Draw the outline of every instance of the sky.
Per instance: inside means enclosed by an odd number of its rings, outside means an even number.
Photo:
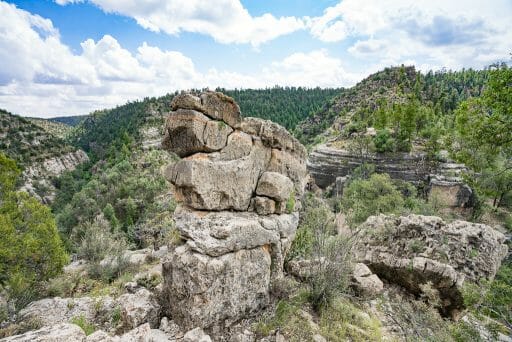
[[[0,108],[23,116],[46,117],[86,114],[95,110],[113,107],[130,101],[191,88],[264,88],[276,85],[314,87],[350,87],[370,74],[389,66],[407,64],[423,71],[443,69],[482,68],[499,61],[509,61],[512,50],[512,0],[294,0],[60,0],[0,1]]]

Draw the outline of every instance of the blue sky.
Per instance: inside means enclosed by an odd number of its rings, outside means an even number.
[[[508,60],[512,47],[512,0],[467,1],[425,0],[300,0],[296,1],[232,0],[66,0],[0,1],[0,103],[0,107],[22,115],[45,117],[84,114],[96,109],[106,108],[148,96],[159,96],[171,91],[195,87],[258,88],[276,85],[334,87],[351,86],[371,73],[390,65],[413,64],[420,70],[439,69],[482,68],[494,62]]]

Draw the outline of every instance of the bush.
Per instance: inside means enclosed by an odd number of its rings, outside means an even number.
[[[335,235],[334,215],[324,202],[308,194],[306,197],[300,225],[297,232],[297,236],[293,243],[288,259],[299,258],[306,258],[311,260],[311,266],[308,272],[307,282],[309,286],[309,292],[308,297],[315,310],[319,310],[323,306],[328,305],[337,294],[346,290],[348,286],[348,276],[351,270],[351,247],[353,243],[349,238]]]
[[[68,259],[57,231],[55,221],[49,209],[25,193],[9,193],[6,198],[1,199],[0,216],[0,284],[6,287],[8,295],[17,309],[21,308],[37,297],[38,293],[36,285],[56,275],[61,272]]]
[[[368,180],[361,179],[357,179],[351,182],[344,191],[343,197],[341,203],[344,210],[347,216],[347,221],[352,228],[363,222],[371,215],[398,213],[404,208],[404,199],[387,174],[372,174]]]
[[[382,153],[388,152],[392,152],[394,151],[396,147],[396,143],[394,138],[392,138],[391,134],[388,130],[384,129],[385,130],[379,130],[373,140],[374,140],[374,144],[377,152]]]

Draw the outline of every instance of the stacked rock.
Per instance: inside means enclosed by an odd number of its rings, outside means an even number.
[[[306,181],[306,149],[282,127],[272,122],[254,118],[241,118],[240,109],[232,99],[218,92],[204,92],[200,94],[184,93],[173,98],[171,113],[167,121],[162,146],[184,158],[166,168],[166,177],[172,184],[175,197],[181,203],[173,217],[184,243],[173,251],[163,266],[165,305],[173,319],[186,328],[199,326],[203,328],[228,326],[265,306],[268,302],[271,282],[282,275],[283,261],[294,237],[298,222],[298,209]]]

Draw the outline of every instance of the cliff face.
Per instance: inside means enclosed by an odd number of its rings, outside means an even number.
[[[42,161],[33,163],[26,167],[22,174],[22,176],[24,183],[20,189],[27,192],[45,204],[51,203],[54,199],[56,190],[54,186],[51,182],[52,178],[59,176],[66,171],[72,171],[80,164],[88,161],[89,159],[86,153],[82,150],[75,150],[77,151],[67,153],[49,158]]]
[[[375,166],[376,172],[389,174],[392,178],[414,183],[418,185],[422,184],[426,186],[429,192],[429,196],[434,196],[448,207],[467,207],[471,205],[472,189],[464,183],[461,177],[461,173],[468,170],[463,164],[452,163],[448,160],[435,164],[429,163],[424,153],[371,154],[363,158],[359,155],[350,152],[325,145],[320,145],[308,155],[307,168],[318,187],[325,188],[336,183],[336,178],[349,176],[355,168],[366,162]]]
[[[393,178],[416,183],[426,180],[430,172],[424,155],[419,153],[415,154],[402,153],[388,154],[375,154],[368,156],[363,160],[360,156],[349,152],[324,145],[319,145],[316,149],[311,152],[308,158],[307,165],[308,170],[319,187],[324,188],[334,183],[337,177],[343,177],[348,175],[357,167],[364,162],[374,164],[378,173],[387,173]]]

